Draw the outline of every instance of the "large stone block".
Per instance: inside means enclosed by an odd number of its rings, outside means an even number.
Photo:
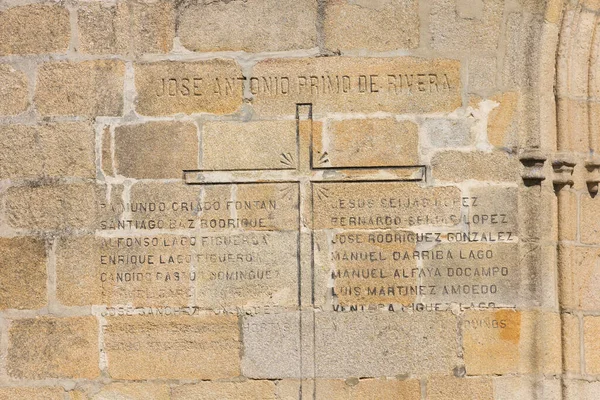
[[[390,379],[359,379],[354,378],[346,380],[316,380],[316,399],[321,400],[359,400],[373,398],[380,400],[421,400],[421,395],[420,382],[415,379],[404,380]]]
[[[77,379],[95,379],[99,374],[98,325],[96,317],[71,317],[67,318],[39,317],[12,321],[9,330],[9,344],[7,360],[7,371],[12,378],[25,379],[64,378]]]
[[[558,250],[559,252],[559,267],[562,292],[561,304],[568,309],[573,309],[594,311],[600,309],[600,249],[591,247],[575,246],[560,246]]]
[[[503,20],[504,0],[433,0],[431,7],[430,21],[431,43],[433,48],[441,50],[496,51],[501,30],[501,24]]]
[[[559,371],[561,358],[560,319],[558,314],[518,311],[505,309],[492,311],[477,311],[473,310],[466,312],[463,324],[463,342],[466,371],[468,375],[521,373],[533,373],[541,371],[549,373]]]
[[[232,51],[260,52],[305,49],[316,47],[317,33],[317,0],[251,0],[250,1],[198,2],[180,7],[179,14],[178,34],[184,47],[190,50],[199,52]],[[274,10],[281,10],[286,15],[283,19],[281,13]]]
[[[54,123],[39,125],[0,125],[0,150],[0,178],[28,178],[45,176],[54,177],[72,176],[86,178],[94,178],[96,174],[94,140],[94,133],[91,125],[84,123]]]
[[[124,63],[116,60],[97,60],[95,61],[71,62],[64,61],[44,63],[39,67],[36,86],[35,103],[38,110],[42,115],[57,116],[114,116],[122,114],[123,102],[123,89],[125,69]]]
[[[171,389],[167,384],[149,383],[112,383],[103,387],[96,393],[87,395],[82,392],[71,392],[71,394],[76,393],[71,400],[146,400],[150,399],[155,400],[171,400],[170,393]]]
[[[584,338],[585,370],[587,374],[594,375],[600,374],[600,344],[598,340],[600,333],[600,317],[596,316],[586,316],[584,319],[583,330],[584,328]]]
[[[141,63],[135,65],[135,83],[138,95],[137,100],[137,112],[144,115],[170,115],[180,113],[191,114],[200,113],[223,114],[230,114],[235,112],[241,107],[243,99],[243,86],[244,78],[240,68],[234,60],[214,59],[205,61],[191,62],[178,62],[168,61],[153,63]]]
[[[105,185],[98,185],[90,183],[77,184],[35,185],[9,187],[4,196],[5,212],[9,226],[16,229],[25,229],[33,231],[42,231],[84,229],[91,230],[102,227],[102,219],[109,216],[114,216],[115,212],[107,201],[106,189]],[[113,192],[113,199],[117,194]]]
[[[456,182],[467,180],[494,181],[508,181],[513,182],[519,180],[520,163],[516,156],[499,151],[487,153],[479,152],[445,151],[435,155],[431,161],[433,177],[438,180]]]
[[[493,381],[489,378],[485,377],[469,378],[458,378],[447,376],[436,376],[428,379],[427,386],[427,400],[494,400],[494,390]]]
[[[317,312],[315,318],[315,372],[317,377],[335,378],[393,376],[405,374],[435,373],[448,374],[458,365],[456,335],[456,319],[450,312],[432,312],[420,314],[394,313],[343,313]]]
[[[16,237],[14,238],[0,238],[0,288],[0,309],[34,309],[43,307],[46,303],[46,255],[45,242],[39,239],[24,237]]]
[[[120,1],[115,4],[89,3],[83,3],[78,10],[79,49],[84,53],[91,54],[115,54],[134,55],[146,53],[166,53],[171,50],[175,33],[175,16],[172,2],[166,1],[150,2],[130,0]]]
[[[160,318],[153,316],[141,316],[109,317],[104,332],[104,348],[108,361],[108,372],[112,378],[130,380],[159,379],[208,379],[231,378],[240,375],[240,335],[237,316],[213,316],[200,317],[188,316],[176,316]]]
[[[64,389],[59,387],[0,387],[0,400],[14,400],[18,399],[37,400],[64,400]]]
[[[0,64],[0,115],[16,115],[26,110],[29,104],[28,95],[28,81],[26,75],[21,71],[15,69],[11,66],[7,64]]]
[[[171,400],[195,400],[199,399],[206,400],[220,400],[224,399],[233,400],[262,399],[260,400],[275,400],[275,384],[271,381],[265,381],[250,380],[241,382],[201,382],[193,384],[178,386],[172,388]]]
[[[114,141],[115,174],[138,179],[174,179],[181,178],[185,169],[192,170],[198,168],[198,154],[199,150],[198,135],[196,125],[190,122],[164,122],[160,121],[141,124],[120,126],[115,128]]]
[[[209,121],[203,124],[202,135],[202,169],[209,170],[278,169],[294,169],[298,166],[297,130],[295,121],[267,121],[233,122]]]
[[[454,60],[442,59],[429,60],[409,57],[391,58],[320,57],[316,58],[282,59],[268,59],[255,64],[250,82],[250,91],[253,96],[252,103],[256,112],[262,115],[295,115],[297,103],[312,103],[315,113],[336,112],[359,112],[363,113],[380,111],[389,112],[419,113],[452,111],[461,106],[460,62]]]
[[[418,0],[379,0],[375,1],[363,0],[354,1],[342,0],[333,0],[325,3],[325,19],[324,23],[325,45],[330,50],[343,50],[366,49],[376,51],[388,51],[398,49],[411,49],[419,46],[419,29]]]
[[[49,4],[31,4],[10,8],[0,13],[0,55],[55,53],[64,53],[68,49],[70,36],[69,12],[65,7]]]
[[[321,131],[313,132],[313,166],[320,168],[408,166],[419,164],[419,142],[417,125],[409,121],[400,121],[390,118],[382,119],[349,119],[337,121],[333,120],[326,124],[327,128]]]

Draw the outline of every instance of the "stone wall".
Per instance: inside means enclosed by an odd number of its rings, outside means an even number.
[[[48,2],[0,0],[0,399],[393,399],[422,400],[595,399],[600,397],[600,295],[600,159],[599,1],[595,0],[71,0]]]

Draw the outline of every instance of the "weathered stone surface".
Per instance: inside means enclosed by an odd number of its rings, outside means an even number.
[[[493,379],[494,387],[495,400],[512,400],[516,399],[523,400],[535,400],[539,398],[550,400],[565,400],[562,395],[562,389],[561,380],[549,377],[545,379],[537,379],[530,376],[504,376],[502,377],[497,377]]]
[[[587,374],[596,375],[600,373],[600,344],[598,340],[600,333],[600,317],[596,316],[585,316],[583,321],[584,337],[585,370]]]
[[[580,223],[581,239],[582,243],[600,245],[600,195],[593,198],[584,194],[581,198]]]
[[[419,286],[419,275],[417,269],[419,257],[415,257],[416,244],[407,240],[402,242],[400,238],[415,237],[411,232],[395,230],[372,232],[346,230],[339,233],[326,233],[320,230],[314,234],[315,298],[319,304],[330,296],[336,299],[338,304],[345,306],[357,305],[398,304],[408,305],[416,300],[418,293],[409,289]]]
[[[600,382],[592,382],[585,380],[566,380],[565,391],[565,395],[564,400],[594,400],[600,397]]]
[[[480,378],[458,378],[446,376],[438,376],[428,379],[427,386],[427,399],[436,400],[446,400],[450,399],[455,400],[494,400],[494,389],[492,380],[486,377]]]
[[[16,115],[26,110],[29,104],[28,95],[28,81],[26,75],[21,71],[14,69],[10,64],[0,64],[0,115]]]
[[[353,1],[343,0],[333,0],[325,3],[325,19],[324,23],[325,45],[329,50],[340,50],[367,49],[375,51],[388,51],[398,49],[411,49],[419,46],[419,27],[418,4],[417,0],[378,0],[374,1],[364,0]]]
[[[9,330],[9,345],[7,361],[8,374],[13,378],[26,379],[61,378],[82,379],[95,379],[99,374],[98,329],[96,317],[71,317],[67,318],[37,317],[39,318],[21,319],[12,321]]]
[[[46,303],[46,252],[44,240],[26,237],[16,237],[14,238],[0,238],[0,309],[35,309],[43,307]]]
[[[73,116],[115,116],[121,114],[123,105],[123,85],[125,70],[124,62],[112,60],[95,60],[97,61],[70,62],[65,61],[44,63],[39,68],[37,77],[36,92],[34,101],[38,110],[42,115]]]
[[[31,4],[10,8],[0,13],[0,55],[48,53],[63,53],[68,49],[70,33],[69,14],[67,9],[59,5],[43,4]]]
[[[394,229],[419,225],[450,226],[458,224],[460,219],[461,195],[457,188],[451,187],[422,188],[414,184],[399,182],[371,182],[349,183],[313,183],[313,200],[314,204],[313,215],[314,229]],[[409,206],[405,207],[408,202]]]
[[[138,95],[137,100],[137,112],[144,115],[170,115],[179,113],[192,114],[197,113],[230,114],[238,110],[242,104],[244,79],[241,70],[234,60],[215,59],[206,61],[190,62],[176,62],[168,61],[153,63],[141,63],[135,65],[135,83]]]
[[[391,118],[384,119],[357,119],[337,121],[330,121],[326,130],[313,132],[313,166],[317,168],[370,167],[403,166],[419,164],[419,142],[417,125],[408,121],[397,121]]]
[[[355,400],[371,398],[375,398],[379,400],[421,400],[421,395],[420,384],[418,380],[412,379],[406,381],[391,379],[354,379],[344,380],[316,380],[316,399],[323,400]]]
[[[79,35],[80,51],[90,54],[122,54],[165,53],[171,50],[175,33],[175,16],[172,3],[168,1],[147,2],[134,0],[132,1],[121,1],[116,4],[84,3],[78,10],[77,14]]]
[[[298,231],[298,185],[294,183],[271,183],[224,185],[204,185],[194,186],[175,183],[138,183],[131,188],[131,205],[142,203],[157,205],[155,209],[137,207],[134,212],[131,226],[140,229],[150,229],[152,224],[161,229],[199,229],[207,231],[219,231],[237,229],[252,231],[267,231],[271,230]],[[107,226],[110,230],[119,221],[112,221]]]
[[[8,189],[4,197],[5,203],[5,211],[8,223],[12,227],[18,229],[26,229],[34,231],[85,229],[97,229],[101,223],[102,218],[114,214],[110,208],[106,206],[106,187],[102,185],[84,184],[65,184],[30,186],[14,186]]]
[[[431,118],[424,121],[423,126],[430,145],[434,148],[463,147],[471,145],[473,140],[473,134],[471,130],[473,122],[460,119],[453,119]]]
[[[433,177],[438,180],[456,182],[472,179],[483,181],[510,181],[512,182],[517,180],[520,166],[519,159],[515,156],[499,151],[488,153],[476,152],[446,151],[435,155],[431,161]]]
[[[517,92],[505,92],[490,99],[500,104],[491,111],[488,117],[488,140],[494,147],[515,147],[517,144],[517,136],[515,119],[519,100],[519,96]]]
[[[559,246],[559,252],[560,256],[559,261],[562,293],[561,304],[566,308],[570,309],[589,310],[591,311],[600,308],[600,249],[590,247],[576,246]]]
[[[13,400],[17,399],[38,400],[64,400],[64,388],[55,387],[2,387],[0,390],[0,400]]]
[[[239,51],[256,52],[304,49],[316,47],[317,1],[313,0],[266,0],[253,1],[209,2],[201,2],[183,5],[180,10],[178,33],[182,43],[189,50],[200,52],[225,51]],[[285,18],[272,10],[285,10]]]
[[[84,123],[54,123],[41,125],[6,125],[0,126],[0,134],[2,138],[0,145],[0,178],[26,178],[44,176],[56,177],[73,176],[87,178],[94,178],[96,173],[94,161],[94,133],[91,125]]]
[[[240,382],[201,382],[196,384],[184,385],[172,388],[172,400],[194,400],[198,399],[207,400],[219,400],[223,399],[234,400],[259,399],[270,400],[275,400],[275,384],[271,381],[256,381],[251,380]]]
[[[256,112],[262,115],[295,115],[296,103],[312,103],[315,110],[319,112],[374,112],[379,111],[396,112],[400,110],[405,113],[452,111],[461,106],[460,62],[454,60],[440,59],[429,60],[409,57],[391,58],[321,57],[317,58],[283,59],[269,59],[259,62],[253,69],[253,74],[250,81],[250,90],[253,97],[252,103]]]
[[[562,318],[563,328],[562,332],[563,336],[563,355],[565,371],[577,374],[581,372],[581,364],[580,325],[579,317],[571,314],[563,313]]]
[[[209,121],[204,124],[202,130],[202,169],[209,170],[275,169],[297,169],[298,161],[296,121],[267,121],[233,122]]]
[[[208,379],[231,378],[239,375],[240,371],[239,353],[240,349],[238,320],[236,316],[213,316],[200,317],[188,316],[179,316],[160,318],[149,316],[107,317],[107,325],[104,329],[105,349],[108,360],[108,372],[113,379],[139,380],[148,379]]]
[[[493,89],[496,85],[496,69],[497,61],[495,57],[472,57],[469,61],[469,90],[472,92],[487,92]]]
[[[483,50],[493,51],[497,48],[503,14],[504,0],[433,0],[431,7],[430,21],[431,43],[433,48],[443,50],[466,50],[470,51]]]
[[[298,273],[299,263],[297,259],[299,238],[297,232],[252,232],[236,233],[228,231],[223,231],[215,234],[199,236],[193,249],[192,262],[196,271],[194,278],[196,291],[196,305],[216,309],[235,306],[246,307],[271,305],[284,307],[298,305]]]
[[[191,238],[187,236],[161,235],[159,236],[147,236],[108,238],[89,236],[61,238],[58,242],[56,253],[57,297],[62,304],[71,306],[84,305],[107,305],[154,306],[158,307],[187,305],[193,300],[192,279],[197,279],[195,275],[191,275],[192,253]]]
[[[466,312],[463,324],[463,342],[466,371],[469,375],[520,373],[532,373],[538,371],[560,371],[560,334],[560,319],[558,314],[517,311],[512,310],[478,311],[473,311]]]
[[[101,390],[93,395],[85,395],[80,392],[80,397],[76,397],[72,400],[144,400],[148,399],[157,400],[171,400],[170,393],[170,389],[169,385],[150,383],[113,383],[103,387]]]
[[[242,359],[242,372],[244,376],[255,378],[298,377],[302,376],[301,370],[300,317],[299,312],[290,312],[262,315],[244,316],[242,323],[244,346],[244,351]]]
[[[126,125],[115,128],[114,141],[116,174],[139,179],[154,179],[181,178],[183,170],[198,169],[198,135],[196,125],[190,122],[149,122],[144,124]]]
[[[458,363],[455,331],[456,323],[455,317],[449,312],[433,312],[421,314],[393,313],[317,313],[315,323],[316,332],[315,353],[316,376],[330,378],[392,376],[413,373],[449,373]],[[346,345],[339,346],[340,342]]]

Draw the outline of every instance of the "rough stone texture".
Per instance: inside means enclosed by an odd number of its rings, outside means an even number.
[[[359,119],[336,121],[330,121],[326,132],[313,132],[313,166],[318,168],[369,167],[402,166],[419,164],[418,143],[418,127],[414,123],[407,121],[397,121],[391,118],[383,119]]]
[[[495,400],[535,400],[542,398],[545,400],[567,400],[562,397],[561,379],[549,377],[545,379],[537,379],[530,376],[506,376],[504,377],[498,377],[493,380],[494,384],[494,388]]]
[[[166,1],[151,2],[132,0],[128,0],[106,5],[101,3],[83,3],[78,10],[78,23],[80,51],[90,54],[123,54],[166,53],[171,50],[175,32],[175,15],[172,2]]]
[[[420,384],[418,380],[412,379],[404,381],[392,379],[359,379],[354,378],[346,380],[318,380],[316,383],[316,398],[320,400],[358,400],[370,398],[375,398],[379,400],[421,400]]]
[[[468,64],[469,74],[469,89],[473,92],[487,92],[496,86],[496,69],[497,61],[495,57],[477,57],[475,56],[470,59]]]
[[[566,381],[565,395],[564,400],[594,400],[600,397],[600,382],[591,382],[583,380],[582,381],[570,380]]]
[[[249,89],[254,97],[252,103],[256,112],[262,115],[295,115],[296,103],[312,103],[315,110],[319,112],[396,112],[401,109],[404,113],[453,111],[461,105],[460,63],[454,60],[440,59],[429,60],[409,57],[391,58],[321,57],[317,58],[283,59],[268,59],[260,62],[254,67]]]
[[[555,334],[560,331],[560,320],[557,314],[547,313],[526,312],[506,310],[496,311],[467,311],[463,324],[463,343],[466,371],[468,375],[520,373],[530,373],[538,371],[553,371],[560,370],[560,336]]]
[[[227,114],[234,113],[242,104],[244,79],[241,70],[234,60],[215,59],[206,61],[192,62],[176,62],[168,61],[153,63],[143,63],[135,65],[135,83],[137,91],[137,112],[144,115],[170,115],[180,113],[192,114],[197,113]]]
[[[430,400],[494,400],[494,389],[492,380],[489,378],[459,378],[444,376],[439,376],[428,379],[427,388],[427,399]]]
[[[353,1],[343,0],[333,0],[325,3],[325,19],[324,23],[325,47],[331,50],[339,50],[368,49],[374,51],[388,51],[398,49],[411,49],[419,46],[419,31],[418,0],[378,0],[374,1],[364,0]]]
[[[471,179],[483,181],[517,181],[520,165],[518,158],[513,155],[498,151],[489,153],[477,152],[446,151],[435,155],[431,161],[433,177],[438,180],[445,181],[458,182]]]
[[[2,387],[0,390],[0,400],[13,400],[17,399],[38,400],[64,400],[64,388],[44,387]]]
[[[560,246],[559,251],[561,256],[559,260],[562,295],[561,301],[564,307],[571,309],[586,310],[594,311],[600,309],[600,249],[580,246]]]
[[[0,178],[27,178],[43,176],[57,177],[72,176],[87,178],[94,178],[96,171],[94,160],[94,133],[92,128],[89,124],[81,123],[55,123],[40,125],[0,125],[0,134],[2,138],[0,145]]]
[[[113,379],[139,380],[150,379],[208,379],[231,378],[239,375],[240,371],[239,353],[240,349],[238,320],[236,316],[213,316],[200,317],[186,316],[179,316],[159,318],[152,316],[109,317],[104,332],[106,353],[108,360],[108,372]]]
[[[207,400],[220,400],[224,399],[231,400],[241,400],[254,399],[275,400],[275,384],[271,381],[254,381],[250,380],[241,382],[202,382],[191,385],[184,385],[172,388],[172,395],[171,400],[194,400],[198,399]]]
[[[95,317],[73,317],[65,318],[39,317],[12,321],[9,330],[9,344],[7,362],[8,373],[11,377],[21,379],[65,378],[78,379],[95,379],[99,374],[98,325]]]
[[[56,253],[57,297],[62,304],[71,306],[84,305],[104,305],[112,306],[124,304],[135,306],[147,306],[186,305],[193,299],[190,271],[192,253],[189,236],[141,236],[130,238],[114,238],[110,239],[91,236],[61,238],[58,242]]]
[[[26,237],[16,237],[14,238],[0,238],[0,309],[35,309],[43,307],[46,303],[46,252],[44,240]]]
[[[582,243],[600,245],[600,195],[593,198],[584,194],[581,198],[580,222],[581,236]]]
[[[313,195],[314,209],[313,213],[314,229],[386,229],[425,225],[443,226],[454,225],[459,222],[461,201],[459,189],[452,187],[421,188],[411,183],[397,182],[368,182],[363,183],[313,183]],[[408,201],[412,206],[407,209],[402,205]]]
[[[183,171],[197,169],[199,145],[196,125],[190,122],[149,122],[144,124],[126,125],[115,128],[114,142],[115,154],[115,164],[116,174],[139,179],[165,179],[170,178],[174,179],[181,178]]]
[[[298,232],[251,232],[237,233],[229,231],[222,231],[216,234],[199,236],[197,244],[193,249],[193,264],[197,272],[195,283],[196,291],[196,305],[219,310],[224,307],[264,306],[268,305],[284,307],[297,305],[298,289]],[[230,243],[225,254],[223,242]]]
[[[580,329],[580,322],[578,317],[574,315],[565,313],[562,315],[563,323],[563,358],[565,362],[565,371],[577,374],[581,372]]]
[[[86,395],[80,392],[79,397],[76,397],[72,400],[145,400],[149,399],[156,400],[171,400],[170,391],[170,387],[164,384],[146,383],[113,383],[103,387],[100,391],[92,395]]]
[[[517,92],[505,92],[490,99],[500,104],[491,111],[488,117],[488,140],[494,147],[514,147],[517,143],[517,134],[515,131],[515,119],[519,100],[519,96]]]
[[[209,170],[275,169],[295,169],[298,165],[298,155],[296,125],[296,121],[268,121],[230,122],[210,121],[203,124],[202,135],[202,169]]]
[[[16,115],[26,110],[29,104],[28,95],[28,81],[26,75],[21,71],[14,69],[10,64],[0,64],[0,115]]]
[[[431,5],[430,26],[432,48],[443,50],[467,50],[472,51],[481,50],[495,51],[497,48],[504,8],[504,0],[474,0],[470,1],[460,0],[434,0]]]
[[[316,376],[330,378],[392,376],[404,374],[433,373],[449,373],[457,365],[455,328],[456,324],[455,317],[449,312],[433,312],[424,314],[386,313],[316,313],[315,359]],[[354,360],[361,360],[357,364]],[[340,342],[346,345],[339,346]]]
[[[250,0],[248,1],[234,1],[198,2],[194,4],[184,4],[180,9],[179,23],[177,32],[183,46],[190,50],[200,52],[225,51],[244,51],[251,52],[280,51],[311,48],[316,47],[317,33],[316,29],[317,11],[317,0]],[[285,19],[281,15],[273,10],[285,10]]]
[[[125,70],[124,62],[112,60],[98,60],[94,61],[72,62],[65,61],[44,63],[39,68],[37,77],[36,92],[34,101],[39,112],[43,115],[72,116],[115,116],[121,114],[123,106],[123,85]]]
[[[26,229],[34,231],[85,229],[97,229],[101,218],[111,213],[111,209],[102,209],[106,199],[105,186],[91,184],[71,184],[14,186],[8,189],[4,197],[5,211],[8,223],[12,227],[18,229]]]
[[[242,323],[244,346],[244,351],[242,359],[242,373],[246,376],[253,378],[301,377],[300,314],[295,312],[264,315],[244,316]]]
[[[70,32],[69,13],[67,9],[59,5],[43,4],[32,4],[10,8],[0,13],[0,55],[54,53],[64,53],[69,45]]]
[[[598,340],[600,333],[600,317],[596,316],[585,316],[583,325],[584,333],[584,338],[585,370],[587,374],[594,375],[600,374],[600,344]]]
[[[406,289],[419,284],[418,274],[412,274],[419,264],[413,256],[417,244],[398,240],[386,242],[385,238],[410,237],[410,232],[394,230],[372,233],[348,230],[339,233],[326,234],[322,231],[314,232],[314,242],[315,286],[314,290],[317,302],[321,299],[326,299],[329,292],[334,296],[338,304],[345,306],[385,304],[389,303],[409,305],[416,300],[417,295]]]
[[[461,147],[471,145],[473,140],[473,134],[471,130],[473,122],[460,119],[449,119],[435,118],[425,120],[423,127],[429,142],[428,144],[435,148]]]

